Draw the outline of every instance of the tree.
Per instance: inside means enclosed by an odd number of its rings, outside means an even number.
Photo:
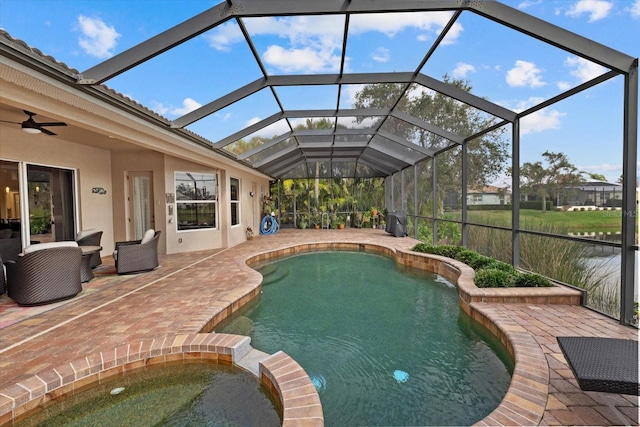
[[[546,200],[553,192],[559,201],[559,193],[561,189],[569,189],[579,183],[584,181],[582,175],[574,165],[570,162],[565,154],[545,151],[542,155],[547,165],[545,165],[540,161],[533,163],[524,163],[520,169],[520,176],[521,188],[532,192],[538,195],[542,200],[542,212],[546,212]]]
[[[426,90],[418,85],[414,85],[404,94],[405,84],[386,83],[366,86],[355,96],[354,108],[388,108],[396,104],[398,109],[426,122],[463,137],[469,137],[490,126],[495,122],[495,118],[486,118],[475,108],[440,93]],[[436,134],[393,117],[388,117],[381,128],[424,148],[429,148],[439,152],[436,158],[438,183],[436,196],[438,201],[439,213],[443,214],[443,202],[447,192],[455,192],[459,194],[462,183],[462,155],[458,145]],[[501,128],[466,143],[468,156],[467,187],[481,187],[490,183],[506,170],[506,162],[509,157],[509,147],[502,137],[506,128]],[[418,214],[423,214],[422,207],[426,208],[428,214],[431,189],[426,187],[431,178],[418,181],[420,196]],[[452,79],[445,75],[442,81],[465,91],[471,91],[472,87],[467,80]],[[369,119],[377,120],[377,117],[358,117],[359,122]]]
[[[607,180],[605,176],[601,174],[593,173],[586,173],[590,180],[596,181],[607,182]]]

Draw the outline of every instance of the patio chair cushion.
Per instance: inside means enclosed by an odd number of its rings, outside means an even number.
[[[146,231],[142,238],[140,243],[142,244],[146,243],[150,241],[154,238],[155,234],[155,230],[154,229],[150,229]]]
[[[59,242],[49,242],[45,243],[33,244],[28,246],[24,248],[23,254],[26,254],[41,250],[53,248],[64,247],[76,247],[78,246],[77,242],[73,241],[61,241]]]
[[[82,239],[85,237],[89,236],[89,235],[97,233],[99,231],[96,229],[86,229],[88,230],[83,230],[77,233],[76,238],[75,240],[77,241]]]

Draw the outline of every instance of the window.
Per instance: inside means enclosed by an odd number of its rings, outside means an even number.
[[[207,173],[185,172],[176,172],[175,176],[177,227],[178,231],[186,230],[212,228],[216,228],[216,213],[217,199],[216,195],[217,185],[217,178],[216,174]]]
[[[230,190],[231,212],[231,224],[232,226],[240,224],[239,217],[239,210],[240,204],[239,200],[240,188],[240,183],[239,179],[235,178],[230,178]]]

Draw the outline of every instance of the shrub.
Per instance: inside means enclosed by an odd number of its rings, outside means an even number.
[[[518,272],[512,265],[504,262],[493,259],[492,260],[485,268],[491,268],[500,270],[508,272],[508,273],[516,275]]]
[[[476,272],[474,283],[480,288],[495,288],[514,287],[514,276],[508,272],[494,268],[486,268]]]
[[[424,243],[418,243],[411,249],[416,252],[426,253],[443,256],[454,259],[458,259],[456,257],[458,253],[465,250],[465,248],[458,246],[443,245],[435,246]]]
[[[522,272],[524,273],[519,273],[515,276],[514,285],[517,287],[552,287],[553,285],[548,279],[538,274],[532,273]]]
[[[441,245],[443,246],[435,246],[423,243],[419,243],[413,247],[413,251],[443,256],[457,260],[466,264],[475,270],[476,274],[475,279],[475,284],[479,287],[551,287],[554,285],[545,277],[535,273],[523,272],[519,272],[516,268],[509,264],[481,254],[475,251],[459,246]]]

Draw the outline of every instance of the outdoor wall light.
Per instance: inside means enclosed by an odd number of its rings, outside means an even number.
[[[249,196],[252,197],[254,197],[254,192],[249,192]]]

